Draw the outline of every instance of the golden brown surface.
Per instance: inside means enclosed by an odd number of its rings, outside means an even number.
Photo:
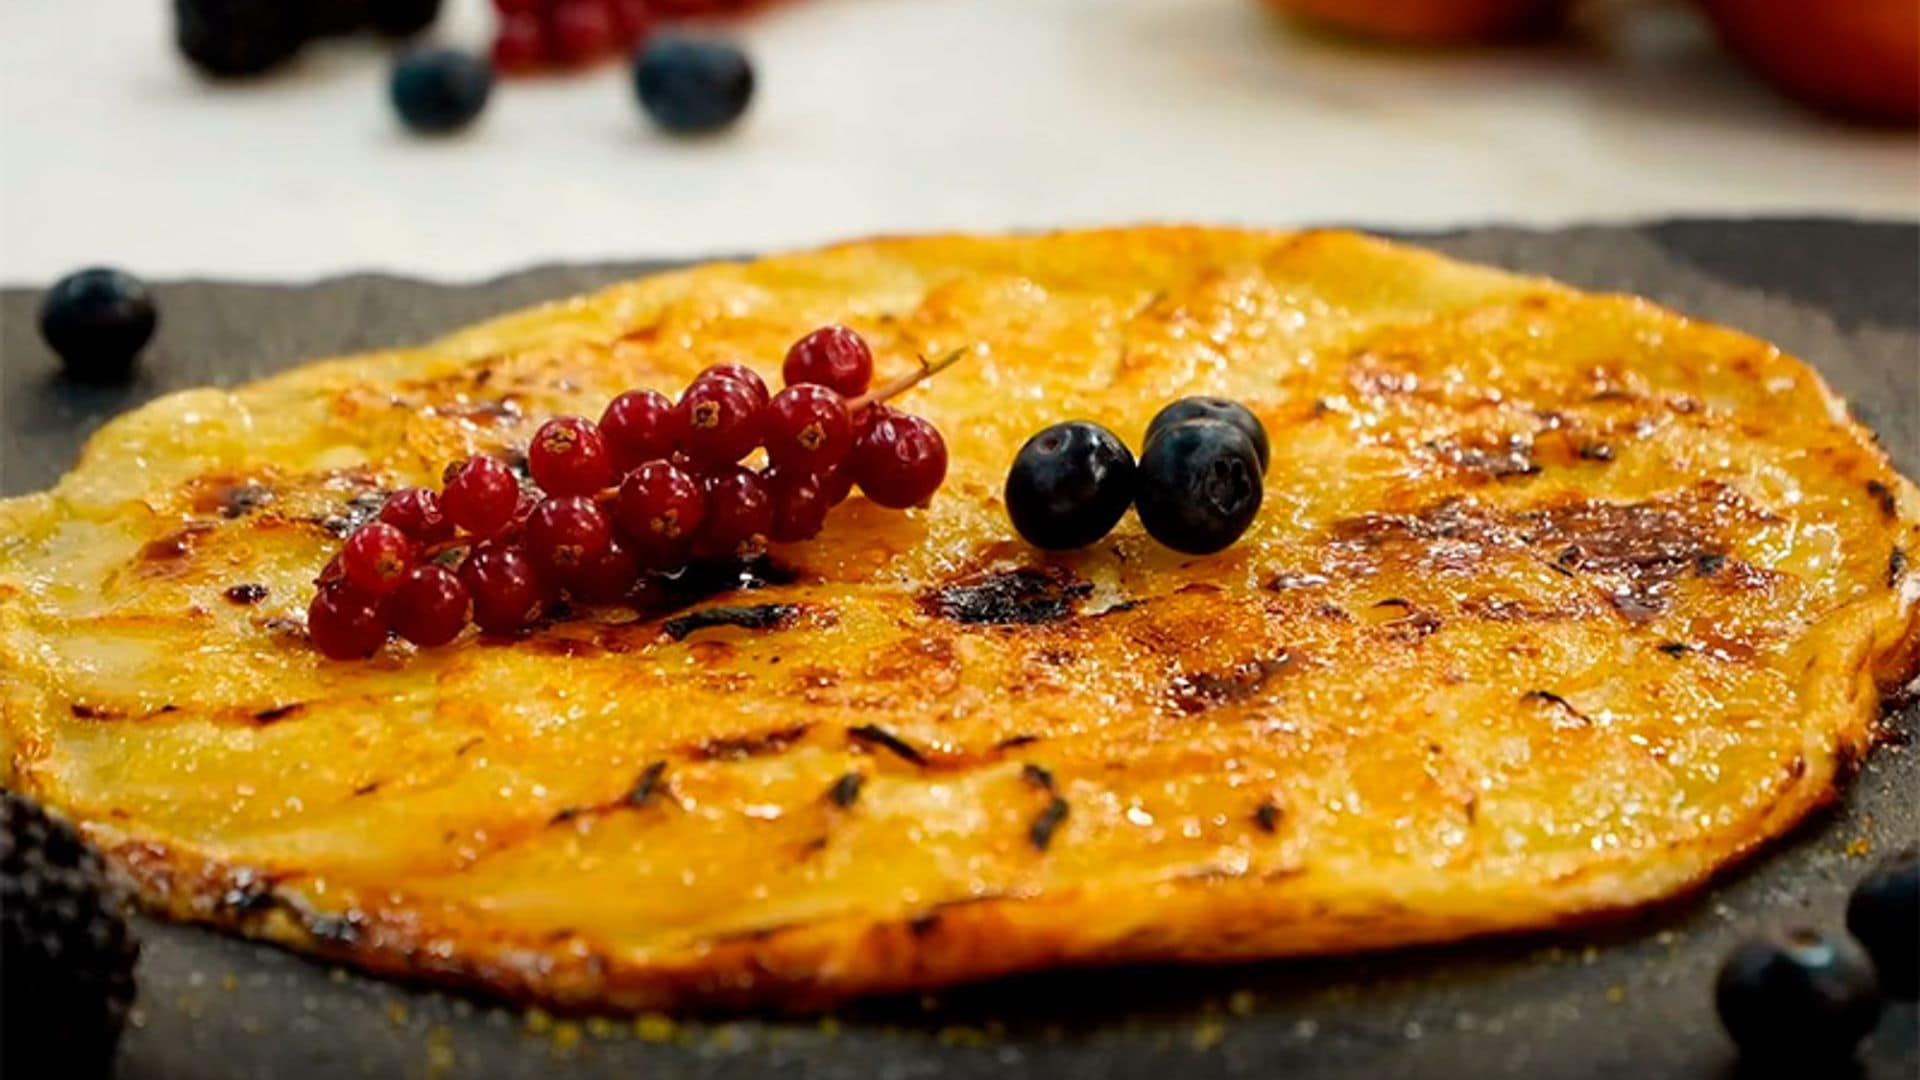
[[[923,987],[1048,965],[1146,959],[1218,960],[1376,947],[1549,925],[1646,903],[1692,886],[1829,799],[1843,765],[1867,747],[1880,694],[1920,653],[1919,584],[1903,553],[1920,551],[1920,498],[1805,366],[1758,341],[1627,298],[1589,295],[1346,234],[1144,229],[1020,238],[904,238],[657,277],[489,323],[429,347],[315,365],[238,390],[174,395],[113,422],[54,491],[0,503],[0,658],[9,781],[62,808],[136,874],[151,905],[353,962],[570,1006],[632,1008],[700,1002],[810,1007],[853,993]],[[905,400],[948,433],[953,472],[931,511],[893,515],[854,498],[814,544],[775,552],[793,582],[697,600],[691,609],[774,605],[753,629],[606,611],[532,634],[345,664],[320,660],[300,627],[308,586],[345,522],[469,450],[516,447],[546,413],[597,410],[618,387],[676,388],[707,362],[743,358],[772,374],[788,341],[828,320],[847,320],[873,340],[883,375],[964,345],[973,355]],[[1184,560],[1148,542],[1131,519],[1091,551],[1048,561],[1012,538],[996,496],[1014,448],[1044,422],[1085,415],[1134,438],[1161,402],[1194,391],[1245,399],[1274,434],[1266,504],[1250,536],[1218,557]]]

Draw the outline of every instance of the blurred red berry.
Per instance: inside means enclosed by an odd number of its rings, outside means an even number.
[[[561,62],[573,65],[582,65],[609,55],[618,45],[619,34],[610,7],[602,0],[557,0],[548,15],[554,53]]]
[[[610,0],[622,46],[630,48],[637,45],[648,37],[653,25],[653,14],[649,0]]]
[[[549,63],[550,51],[546,23],[536,11],[516,11],[501,15],[492,46],[492,61],[495,68],[502,73],[523,73],[537,70]]]

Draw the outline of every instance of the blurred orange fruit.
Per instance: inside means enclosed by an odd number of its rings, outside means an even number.
[[[1910,124],[1920,121],[1920,0],[1701,0],[1726,42],[1781,90],[1817,107],[1858,119]]]
[[[1569,0],[1266,0],[1271,6],[1315,22],[1353,33],[1415,43],[1456,43],[1505,39],[1537,32],[1555,24]]]

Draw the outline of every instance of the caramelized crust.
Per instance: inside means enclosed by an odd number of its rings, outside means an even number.
[[[1625,297],[1589,295],[1348,234],[1156,228],[1029,237],[896,239],[665,275],[500,319],[425,347],[320,363],[236,390],[179,393],[114,421],[55,490],[0,503],[0,699],[7,780],[65,811],[133,873],[152,907],[356,964],[568,1007],[819,1006],[854,993],[926,987],[1045,966],[1143,960],[1213,961],[1392,946],[1554,925],[1643,905],[1691,887],[1801,819],[1869,745],[1881,694],[1910,676],[1920,649],[1920,498],[1808,367],[1762,342]],[[959,347],[971,355],[903,402],[947,433],[952,473],[931,510],[894,514],[853,498],[819,537],[741,573],[695,575],[634,611],[592,611],[512,641],[470,636],[437,651],[393,645],[369,663],[325,662],[303,639],[308,584],[334,547],[398,485],[432,482],[454,457],[519,448],[542,416],[597,411],[620,388],[676,390],[706,363],[742,359],[772,375],[789,341],[824,321],[848,321],[873,343],[881,378]],[[1133,438],[1164,401],[1192,392],[1244,400],[1273,433],[1264,509],[1249,536],[1218,557],[1186,559],[1150,543],[1131,519],[1087,551],[1049,559],[1013,540],[998,495],[1015,448],[1046,422],[1086,416]]]

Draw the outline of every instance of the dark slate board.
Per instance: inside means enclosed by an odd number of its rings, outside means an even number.
[[[1920,751],[1896,744],[1874,754],[1839,806],[1697,896],[1590,931],[1357,958],[1334,958],[1219,969],[1135,969],[1028,977],[921,998],[863,1003],[826,1022],[721,1018],[636,1028],[629,1020],[554,1025],[498,1006],[370,980],[208,932],[143,921],[142,1006],[122,1049],[122,1078],[387,1076],[582,1077],[1276,1077],[1733,1076],[1734,1059],[1712,1016],[1709,985],[1719,960],[1736,937],[1768,920],[1800,920],[1835,929],[1847,890],[1872,861],[1847,850],[1863,844],[1878,854],[1920,841]],[[1420,238],[1451,254],[1556,276],[1582,286],[1632,291],[1772,339],[1813,362],[1879,433],[1904,473],[1920,476],[1920,226],[1823,221],[1678,221],[1644,227],[1538,232],[1492,229]],[[33,329],[34,293],[0,291],[0,494],[43,488],[69,466],[83,437],[105,418],[165,391],[206,383],[231,384],[317,355],[418,341],[498,311],[650,270],[649,266],[546,267],[467,287],[365,275],[290,286],[174,281],[157,285],[164,325],[139,380],[124,389],[80,388],[60,382]],[[1920,1076],[1920,1032],[1912,1002],[1892,1007],[1862,1056],[1862,1075],[1892,1079]],[[1891,725],[1909,738],[1920,725],[1920,710],[1909,709]]]

